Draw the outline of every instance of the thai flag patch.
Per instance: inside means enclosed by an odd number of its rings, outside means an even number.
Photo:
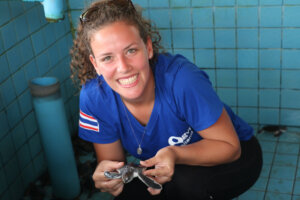
[[[84,129],[94,131],[99,132],[99,125],[97,120],[93,117],[87,114],[86,114],[80,110],[80,113],[79,126]]]

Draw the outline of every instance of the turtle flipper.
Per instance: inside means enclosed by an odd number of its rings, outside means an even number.
[[[121,178],[124,183],[129,183],[134,177],[134,172],[135,168],[129,165],[126,165],[122,167],[118,169],[117,168],[117,172],[111,172],[105,171],[104,174],[107,178],[112,179],[119,179]]]
[[[104,174],[107,178],[112,179],[118,179],[122,177],[122,174],[118,172],[111,172],[105,171]]]
[[[153,179],[149,178],[151,177],[146,176],[140,172],[140,173],[137,174],[137,177],[145,184],[149,187],[156,189],[162,189],[162,185],[158,183]]]

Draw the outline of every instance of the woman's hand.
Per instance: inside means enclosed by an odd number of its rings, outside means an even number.
[[[145,167],[153,167],[154,165],[154,169],[151,169],[144,171],[144,175],[151,177],[157,181],[158,183],[163,184],[171,180],[174,173],[174,169],[176,157],[175,152],[169,147],[165,147],[158,151],[157,154],[153,157],[147,160],[143,161],[140,162],[141,165]],[[156,195],[160,193],[162,191],[160,190],[155,189],[151,188],[148,188],[148,190],[152,195]]]
[[[102,160],[98,165],[93,175],[93,179],[95,184],[95,187],[99,189],[103,192],[108,192],[114,196],[118,196],[123,190],[124,184],[122,180],[120,179],[109,179],[104,176],[104,172],[107,171],[115,171],[120,168],[124,165],[124,162],[119,162],[106,160]]]

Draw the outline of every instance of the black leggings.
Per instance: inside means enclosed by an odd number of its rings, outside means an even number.
[[[262,165],[262,152],[259,144],[256,138],[253,136],[249,141],[241,141],[241,145],[242,153],[239,159],[231,163],[210,167],[180,165],[176,165],[174,174],[171,181],[164,184],[162,192],[159,195],[153,196],[146,190],[146,186],[140,181],[136,179],[125,185],[123,192],[119,196],[114,199],[117,200],[129,200],[133,199],[150,200],[189,200],[224,199],[231,199],[240,195],[250,188],[257,180],[261,171]]]

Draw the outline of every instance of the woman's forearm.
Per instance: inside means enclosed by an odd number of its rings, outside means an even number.
[[[240,145],[233,145],[224,141],[207,139],[200,140],[202,141],[191,144],[184,146],[171,146],[165,147],[174,152],[175,160],[175,164],[197,165],[202,166],[212,166],[231,162],[239,158],[241,153]]]

